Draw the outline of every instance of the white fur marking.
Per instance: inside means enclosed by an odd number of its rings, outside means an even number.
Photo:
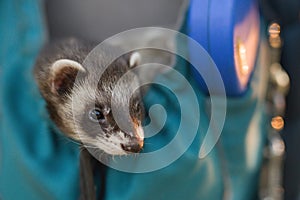
[[[52,74],[55,75],[62,69],[65,67],[72,67],[79,70],[84,72],[86,71],[81,64],[75,61],[68,59],[60,59],[56,61],[52,64]]]
[[[136,52],[134,52],[130,57],[130,62],[129,60],[130,68],[134,67],[140,63],[141,59],[140,53]]]
[[[144,132],[142,126],[138,126],[136,129],[136,133],[139,139],[144,140]]]

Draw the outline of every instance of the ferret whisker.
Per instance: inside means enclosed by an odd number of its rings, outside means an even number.
[[[155,145],[152,143],[148,142],[144,142],[144,145],[148,145],[146,146],[151,145]]]
[[[134,156],[135,161],[137,159],[139,154],[135,153]]]
[[[103,151],[99,149],[98,151],[100,155],[99,154],[99,159],[102,160],[102,156],[106,156],[105,155],[104,151]]]
[[[113,155],[112,155],[112,159],[114,163],[117,163],[116,156],[118,156],[119,159],[121,157],[117,155]]]
[[[81,143],[76,141],[69,138],[68,139],[69,143],[73,143],[79,145],[83,145]]]
[[[79,154],[81,154],[84,150],[84,148],[79,148]]]

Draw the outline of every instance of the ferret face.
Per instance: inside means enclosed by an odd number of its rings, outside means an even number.
[[[130,56],[125,56],[118,59],[109,66],[99,78],[99,69],[104,66],[96,62],[95,66],[87,68],[78,62],[67,58],[59,59],[51,63],[49,77],[44,87],[40,85],[40,89],[47,103],[47,106],[51,117],[61,131],[71,138],[80,141],[89,147],[96,149],[100,149],[109,154],[114,155],[122,155],[132,153],[137,153],[142,149],[143,145],[144,135],[142,126],[143,114],[144,113],[141,95],[139,90],[137,90],[139,81],[135,73],[129,71],[132,67],[136,65],[138,60],[138,55],[134,53]]]
[[[82,142],[97,148],[101,149],[110,154],[119,155],[126,154],[131,152],[136,153],[140,151],[143,146],[144,133],[142,127],[142,121],[144,112],[143,108],[141,95],[139,91],[133,89],[138,87],[138,78],[133,72],[128,72],[127,63],[123,60],[114,63],[104,72],[97,85],[96,88],[91,88],[92,83],[87,83],[91,80],[95,80],[93,76],[97,74],[92,75],[87,78],[84,77],[75,85],[69,100],[72,100],[73,105],[72,110],[76,114],[75,118],[76,122],[76,128]],[[123,65],[123,68],[118,67]]]

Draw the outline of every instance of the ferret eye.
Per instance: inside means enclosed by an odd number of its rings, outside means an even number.
[[[102,111],[98,108],[93,108],[95,109],[91,109],[89,112],[89,116],[90,120],[92,120],[94,122],[101,122],[105,121],[105,117]]]
[[[135,103],[134,106],[136,110],[140,109],[140,105],[141,106],[139,101]]]

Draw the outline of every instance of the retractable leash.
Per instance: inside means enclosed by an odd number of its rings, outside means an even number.
[[[210,55],[218,68],[221,74],[225,87],[227,96],[240,96],[247,90],[247,86],[255,65],[257,51],[259,42],[260,29],[259,14],[257,1],[253,0],[191,0],[188,18],[188,35],[201,44]],[[195,70],[193,70],[194,75],[200,86],[204,92],[208,93],[208,91],[204,81],[200,74]],[[199,59],[198,52],[195,52],[190,44],[190,59],[195,60]],[[193,66],[197,68],[199,66]],[[213,90],[215,88],[209,88]]]
[[[187,24],[189,36],[201,44],[211,57],[215,63],[221,75],[222,80],[224,84],[227,97],[237,97],[241,96],[247,91],[251,76],[254,70],[257,59],[257,54],[260,41],[260,18],[258,4],[257,0],[191,0],[188,15]],[[221,143],[217,143],[216,147],[220,158],[224,185],[224,199],[232,199],[234,195],[233,187],[230,183],[230,175],[228,169],[228,164],[223,151],[223,147]],[[197,71],[204,71],[209,74],[209,66],[202,65],[200,66],[193,66],[192,71],[195,78],[203,92],[209,95],[218,95],[218,87],[216,83],[215,88],[209,88],[209,93],[204,78]],[[189,49],[190,58],[193,63],[201,63],[199,53],[194,50],[191,42]],[[214,77],[204,77],[207,79],[217,80]],[[198,67],[207,67],[207,69],[198,69]]]

